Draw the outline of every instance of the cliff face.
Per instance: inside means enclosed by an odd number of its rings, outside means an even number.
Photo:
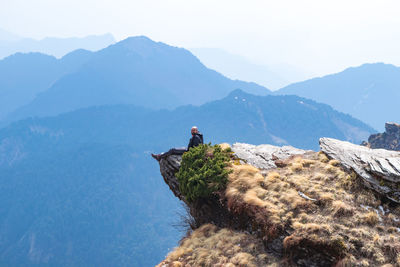
[[[369,137],[368,142],[365,142],[362,144],[371,148],[381,148],[389,150],[393,150],[400,151],[400,124],[398,124],[393,122],[389,122],[385,124],[385,132],[383,133],[373,134]]]
[[[238,159],[228,167],[232,170],[225,189],[215,193],[211,198],[188,203],[180,192],[175,174],[179,169],[181,156],[170,156],[160,161],[160,169],[165,181],[177,197],[185,202],[193,219],[192,231],[181,242],[180,246],[170,253],[159,266],[375,266],[379,265],[400,266],[400,209],[398,205],[398,190],[400,182],[400,153],[383,150],[375,150],[332,139],[324,138],[320,140],[322,152],[300,150],[292,147],[278,147],[267,145],[256,146],[245,144],[233,144],[232,149]]]

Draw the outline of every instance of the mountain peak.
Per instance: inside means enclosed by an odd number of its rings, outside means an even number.
[[[121,47],[125,49],[127,49],[131,51],[140,52],[150,51],[155,49],[172,47],[161,42],[157,42],[147,37],[142,35],[143,36],[137,36],[129,37],[113,45],[115,47]]]
[[[16,53],[6,57],[2,60],[0,62],[15,61],[19,62],[36,60],[41,60],[45,59],[53,61],[55,61],[57,60],[54,56],[45,54],[38,52],[32,52],[26,53],[18,52]]]
[[[398,120],[399,109],[398,100],[400,96],[400,92],[398,89],[400,85],[400,68],[394,65],[381,63],[369,63],[354,67],[348,68],[341,72],[293,84],[279,90],[277,94],[293,94],[330,105],[336,109],[349,114],[369,124],[379,130],[383,130],[383,126],[386,121]]]
[[[67,75],[53,82],[49,88],[33,100],[8,115],[8,120],[15,120],[31,116],[39,116],[54,115],[80,108],[96,105],[117,104],[131,104],[154,108],[170,108],[188,104],[199,105],[214,100],[223,98],[236,88],[241,88],[251,93],[268,94],[269,90],[256,84],[229,79],[218,73],[205,67],[200,61],[187,50],[165,44],[161,42],[156,42],[145,36],[131,37],[93,53],[83,50],[77,50],[62,58],[62,62],[68,65]]]
[[[120,44],[129,44],[142,42],[143,43],[157,43],[148,37],[143,35],[139,35],[141,36],[132,36],[118,42]]]
[[[136,36],[132,37],[129,37],[102,50],[104,53],[108,53],[111,51],[128,55],[136,54],[143,58],[152,58],[150,57],[161,59],[161,57],[166,58],[172,58],[194,62],[196,62],[196,64],[200,64],[200,61],[187,50],[181,48],[168,45],[162,42],[157,42],[145,36]]]
[[[375,63],[365,63],[359,66],[355,67],[350,67],[344,70],[343,72],[351,71],[366,72],[364,71],[370,72],[376,75],[377,73],[378,75],[382,73],[382,72],[389,71],[396,71],[400,72],[400,68],[392,64],[385,63],[381,62],[377,62]]]

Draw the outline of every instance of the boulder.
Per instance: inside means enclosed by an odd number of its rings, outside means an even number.
[[[313,152],[300,149],[290,146],[282,146],[282,147],[265,144],[261,145],[254,145],[243,143],[236,143],[232,145],[232,150],[236,156],[246,163],[251,165],[261,170],[268,170],[274,168],[276,168],[280,161],[284,160],[294,155],[302,155],[308,152]]]
[[[400,192],[399,188],[400,180],[400,152],[381,149],[373,149],[366,147],[357,145],[347,142],[329,138],[322,138],[319,140],[321,149],[329,158],[338,160],[345,169],[354,171],[356,173],[361,177],[365,185],[371,189],[385,196],[395,202],[400,203]]]
[[[400,124],[398,124],[393,122],[389,122],[385,124],[385,132],[383,133],[373,134],[369,137],[368,142],[364,141],[362,145],[369,146],[367,147],[374,148],[381,148],[389,150],[393,150],[400,151]]]

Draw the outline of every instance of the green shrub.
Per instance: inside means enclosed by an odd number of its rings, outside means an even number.
[[[221,189],[225,188],[230,170],[225,168],[228,164],[230,160],[230,156],[231,152],[230,149],[222,150],[220,146],[218,145],[211,146],[210,144],[204,144],[190,149],[190,150],[183,155],[180,168],[176,175],[178,179],[180,191],[186,198],[189,203],[199,198],[206,198],[210,197],[212,193]]]

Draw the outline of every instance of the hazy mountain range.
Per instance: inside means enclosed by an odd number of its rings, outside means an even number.
[[[48,56],[21,54],[0,61],[0,97],[0,119],[7,115],[7,122],[31,116],[41,116],[54,115],[93,105],[114,104],[132,104],[156,108],[171,108],[186,104],[200,104],[223,97],[233,90],[239,88],[252,93],[261,94],[271,93],[265,88],[253,83],[248,83],[229,79],[214,71],[207,68],[187,50],[152,41],[145,37],[132,37],[94,53],[81,50],[69,56],[68,64],[75,67],[62,67],[67,59],[50,60]],[[328,104],[336,109],[347,113],[368,123],[381,131],[386,121],[397,121],[398,108],[394,102],[398,98],[399,68],[391,65],[377,63],[350,68],[342,72],[289,85],[274,93],[281,94],[295,94]],[[227,65],[233,66],[245,61],[220,51],[201,49],[196,53],[206,55],[202,58],[213,58],[209,56],[221,54],[215,62],[223,62]],[[275,77],[271,74],[265,77]]]
[[[84,49],[92,51],[96,51],[115,43],[115,39],[111,34],[97,35],[82,37],[63,38],[49,37],[41,40],[37,40],[30,38],[21,37],[12,33],[0,29],[0,59],[18,52],[28,53],[31,52],[38,52],[54,56],[59,58],[74,50],[80,49]]]
[[[182,235],[172,225],[178,223],[180,217],[174,212],[182,212],[178,202],[173,198],[159,174],[156,163],[149,154],[187,145],[190,126],[197,125],[205,136],[205,142],[245,142],[255,144],[291,145],[306,149],[318,149],[318,138],[330,137],[357,143],[367,139],[375,130],[363,122],[326,105],[302,97],[273,95],[267,88],[256,84],[230,79],[207,67],[188,50],[167,45],[142,36],[129,38],[95,52],[77,50],[59,59],[39,53],[15,54],[0,61],[0,113],[5,117],[0,135],[0,266],[153,266],[163,258],[170,248],[176,245]],[[362,87],[372,81],[379,81],[380,94],[394,97],[390,90],[396,90],[388,80],[397,77],[396,67],[374,63],[376,75],[364,70],[365,66],[346,70],[346,78],[333,79],[329,76],[304,82],[312,84],[317,80],[325,81],[319,88],[337,89],[336,99],[347,103],[344,98],[357,99]],[[380,113],[380,119],[385,120],[385,114]],[[354,94],[347,91],[357,88]],[[352,82],[353,86],[345,87]]]
[[[26,54],[18,53],[8,57],[0,61],[0,121],[9,113],[30,102],[35,98],[37,94],[46,90],[50,87],[59,79],[65,75],[75,71],[91,57],[92,52],[85,50],[77,50],[72,52],[60,59],[50,56],[38,53],[28,53]]]
[[[400,68],[393,65],[380,63],[374,64],[365,64],[361,66],[349,68],[339,73],[292,84],[274,93],[277,94],[293,94],[316,100],[316,101],[328,104],[336,109],[349,114],[367,123],[380,131],[383,130],[385,122],[390,121],[400,122],[400,107],[399,103],[400,95]]]
[[[219,48],[191,48],[190,51],[204,63],[208,67],[215,70],[232,79],[239,79],[241,80],[255,82],[273,90],[279,89],[291,83],[304,80],[313,76],[309,73],[306,73],[299,69],[288,64],[257,64],[242,56],[236,55]]]
[[[188,51],[182,48],[173,47],[159,42],[155,42],[144,36],[129,38],[92,54],[90,52],[80,51],[84,56],[66,56],[71,62],[76,61],[74,71],[61,77],[57,76],[57,80],[51,79],[52,83],[46,90],[40,87],[41,93],[36,95],[34,100],[18,108],[7,117],[8,121],[20,119],[31,116],[43,116],[54,115],[90,106],[116,104],[133,104],[153,108],[172,108],[180,105],[191,104],[197,105],[226,96],[230,91],[240,88],[248,92],[262,95],[269,94],[269,90],[257,84],[228,79],[215,71],[207,68],[194,56]],[[6,73],[4,78],[11,87],[24,78],[19,76],[16,81],[8,79],[17,75],[32,75],[28,72],[19,72],[18,65],[12,70],[13,74]],[[34,59],[26,55],[21,55],[20,65],[35,65]],[[31,86],[32,94],[40,91]],[[53,62],[53,64],[63,65],[63,59],[59,62]],[[5,61],[5,66],[10,61],[6,57]],[[22,62],[25,56],[28,63]],[[11,88],[12,92],[18,92]]]

